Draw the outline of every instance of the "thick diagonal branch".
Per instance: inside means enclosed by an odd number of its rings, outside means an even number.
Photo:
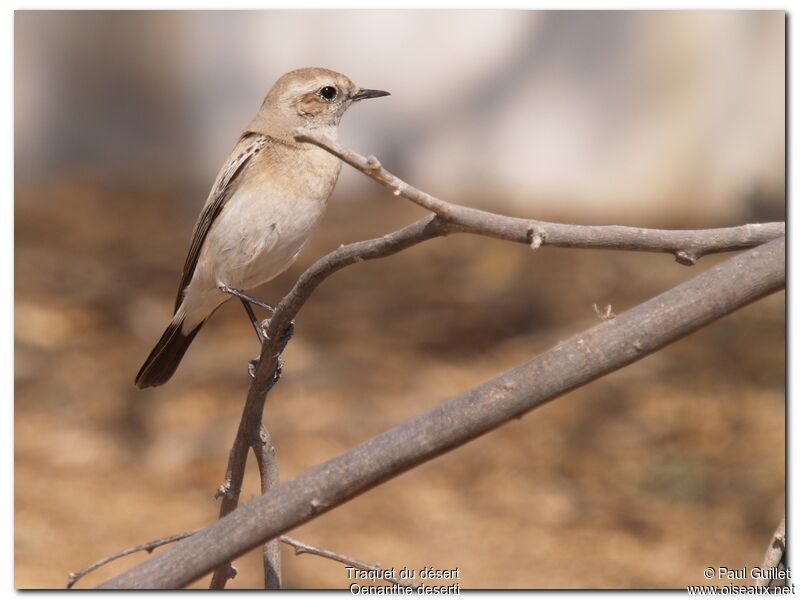
[[[728,314],[785,286],[785,240],[781,238],[728,260],[650,300],[565,341],[550,350],[509,371],[379,435],[273,489],[173,547],[104,583],[103,588],[180,588],[227,561],[318,516],[381,483],[457,447],[576,388],[638,360]]]

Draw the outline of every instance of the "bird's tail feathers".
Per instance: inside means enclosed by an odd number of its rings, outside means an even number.
[[[141,389],[149,387],[162,385],[168,381],[174,373],[189,346],[205,321],[203,321],[188,333],[182,333],[184,318],[183,311],[179,309],[144,363],[136,377],[135,382],[136,386]]]

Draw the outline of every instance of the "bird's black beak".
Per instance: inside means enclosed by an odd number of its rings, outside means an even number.
[[[355,102],[366,99],[381,97],[390,95],[390,93],[386,91],[369,89],[361,89],[355,94],[351,96],[351,100]]]

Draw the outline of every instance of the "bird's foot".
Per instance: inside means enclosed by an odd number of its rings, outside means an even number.
[[[281,335],[279,339],[278,349],[278,355],[282,354],[289,342],[293,336],[295,327],[293,320],[286,328]],[[269,340],[268,331],[271,319],[264,319],[259,325],[258,329],[259,333],[259,337],[262,341],[262,344]]]
[[[283,368],[285,364],[281,356],[291,338],[294,332],[294,322],[291,322],[284,331],[279,339],[278,350],[278,356],[276,369],[268,386],[268,390],[271,389],[280,378]],[[260,356],[252,359],[248,362],[248,373],[253,380],[260,360]],[[269,319],[265,319],[260,325],[260,330],[264,340],[268,340],[267,331],[269,324]]]
[[[267,391],[270,391],[279,380],[282,374],[282,371],[285,364],[282,358],[278,357],[276,368],[267,384]],[[260,361],[260,357],[255,357],[248,362],[248,372],[251,379],[254,379]]]

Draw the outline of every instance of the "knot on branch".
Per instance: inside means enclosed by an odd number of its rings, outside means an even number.
[[[678,250],[674,252],[674,254],[677,262],[682,265],[687,266],[694,266],[699,258],[700,258],[697,253],[692,251],[686,250]]]
[[[282,358],[278,357],[275,368],[267,382],[266,387],[267,392],[271,391],[273,387],[277,384],[280,379],[282,375],[282,371],[284,366],[284,362]]]
[[[326,503],[317,498],[313,498],[310,502],[310,507],[313,515],[323,511],[328,507]]]
[[[538,225],[532,223],[528,226],[527,233],[527,240],[532,250],[536,250],[541,247],[544,243],[546,239],[544,231],[537,226]]]
[[[262,425],[259,430],[258,435],[258,439],[261,444],[268,444],[271,440],[266,428]],[[273,450],[275,448],[270,448]]]
[[[382,169],[382,165],[378,159],[373,155],[369,155],[366,162],[366,167],[367,171],[374,173],[378,172]]]
[[[234,579],[238,574],[238,569],[231,564],[227,564],[225,570],[225,577],[230,580],[230,579]]]
[[[220,485],[216,491],[213,499],[217,499],[223,497],[230,499],[233,497],[230,483],[229,481]]]

